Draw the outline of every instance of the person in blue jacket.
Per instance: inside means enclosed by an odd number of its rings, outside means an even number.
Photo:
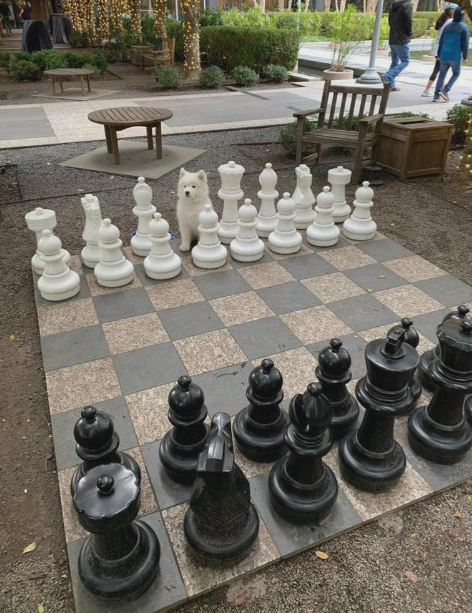
[[[433,102],[449,101],[449,92],[460,75],[461,67],[461,57],[467,62],[469,46],[469,31],[468,27],[464,22],[464,11],[459,5],[454,12],[453,21],[446,26],[442,34],[439,46],[438,53],[440,64],[440,70],[438,80],[436,86]],[[444,87],[445,77],[450,67],[452,71],[452,76]]]

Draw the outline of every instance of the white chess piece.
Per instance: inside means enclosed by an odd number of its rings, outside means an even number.
[[[39,241],[42,235],[42,230],[47,229],[53,231],[57,224],[56,215],[55,211],[38,207],[34,211],[28,212],[25,216],[27,227],[36,234],[37,246],[36,252],[33,256],[31,262],[34,271],[39,275],[43,274],[44,264],[41,258],[41,254],[39,248]],[[71,257],[68,251],[62,248],[61,251],[62,257],[67,265],[70,263]]]
[[[250,199],[246,199],[239,210],[239,231],[237,237],[231,242],[230,247],[231,255],[235,260],[245,262],[251,262],[256,261],[262,258],[264,254],[264,243],[258,236],[256,231],[257,221],[257,211]]]
[[[144,268],[148,277],[155,279],[168,279],[177,276],[181,271],[181,259],[171,248],[169,243],[171,238],[169,231],[169,224],[162,217],[160,213],[155,213],[154,218],[149,225],[151,236],[152,245],[150,253],[144,260]]]
[[[277,225],[277,217],[275,205],[275,201],[279,194],[275,188],[277,181],[277,175],[273,169],[271,163],[267,163],[259,178],[259,182],[262,189],[258,191],[257,195],[261,202],[260,208],[257,218],[257,234],[261,237],[268,237],[270,233],[274,231]]]
[[[297,180],[297,184],[292,197],[295,203],[295,219],[294,224],[297,229],[306,229],[313,221],[315,217],[315,212],[313,209],[316,200],[311,189],[312,181],[312,175],[309,168],[306,164],[302,164],[295,169]]]
[[[302,236],[297,231],[294,224],[295,214],[295,202],[290,197],[290,195],[287,191],[277,205],[277,217],[278,219],[276,228],[268,237],[269,248],[276,253],[281,254],[293,254],[300,250],[302,240]]]
[[[373,198],[374,192],[369,186],[369,182],[365,181],[356,191],[356,198],[353,203],[354,209],[350,218],[345,221],[343,225],[343,232],[346,237],[358,241],[362,241],[369,240],[373,238],[377,229],[377,225],[371,218],[370,210],[373,205]]]
[[[334,196],[330,191],[330,186],[325,186],[320,194],[316,197],[317,203],[315,209],[316,213],[316,217],[312,224],[307,229],[307,240],[311,245],[325,247],[331,246],[337,243],[340,235],[340,230],[335,224],[332,217],[334,209]]]
[[[63,258],[60,239],[52,233],[51,229],[44,229],[42,233],[38,246],[41,258],[43,262],[43,274],[38,280],[38,288],[43,298],[49,301],[60,301],[68,299],[76,295],[80,290],[80,278],[77,273],[69,269]]]
[[[134,215],[138,217],[138,227],[136,233],[131,239],[131,246],[133,253],[144,258],[149,254],[152,244],[150,234],[149,225],[157,208],[152,205],[152,201],[153,193],[151,187],[145,183],[144,177],[139,177],[136,185],[133,190],[133,195],[136,205],[133,209]]]
[[[121,287],[131,282],[134,277],[134,267],[132,263],[124,257],[121,251],[122,242],[120,239],[120,233],[118,228],[112,224],[110,219],[106,218],[103,221],[98,232],[99,240],[99,246],[101,249],[101,258],[99,263],[95,266],[94,273],[99,284],[105,287]]]
[[[334,197],[334,208],[333,219],[335,223],[342,223],[351,215],[351,207],[346,203],[345,191],[346,185],[350,183],[352,175],[351,171],[340,166],[336,168],[328,170],[328,181],[331,185],[331,190]]]
[[[245,170],[243,166],[236,164],[233,160],[225,164],[221,165],[218,169],[221,178],[222,186],[218,193],[219,198],[224,201],[223,211],[218,232],[218,236],[222,243],[228,244],[237,236],[239,227],[238,224],[238,201],[243,198],[244,194],[240,186],[241,181]]]
[[[84,230],[82,236],[87,245],[81,251],[82,258],[85,266],[93,269],[100,260],[101,250],[98,244],[98,231],[102,222],[99,202],[97,197],[91,194],[87,194],[80,200],[85,213],[86,218]]]
[[[218,232],[219,226],[217,213],[213,209],[211,204],[206,204],[203,211],[199,214],[199,224],[198,228],[199,234],[199,242],[192,250],[192,256],[195,266],[206,269],[212,269],[220,267],[226,263],[227,257],[227,250],[221,243],[218,237]]]

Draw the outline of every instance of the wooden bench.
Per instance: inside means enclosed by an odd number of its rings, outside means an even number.
[[[90,80],[90,76],[94,74],[94,70],[82,68],[67,68],[62,69],[52,69],[44,71],[44,75],[51,77],[53,95],[56,95],[56,82],[58,82],[62,93],[64,92],[63,83],[66,80],[79,80],[81,85],[82,95],[85,96],[84,78],[86,81],[89,94],[91,91]]]

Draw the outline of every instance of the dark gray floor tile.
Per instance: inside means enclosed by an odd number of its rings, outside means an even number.
[[[88,285],[86,281],[85,275],[80,275],[80,290],[76,295],[63,302],[67,302],[81,299],[90,297],[90,291]],[[34,290],[35,300],[37,308],[45,306],[50,306],[56,303],[51,301],[44,299],[41,295],[39,290],[37,286],[37,281],[40,277],[35,273],[33,273],[34,285]]]
[[[270,253],[266,250],[262,258],[257,261],[253,262],[244,262],[238,261],[231,257],[229,249],[228,252],[228,260],[234,268],[240,268],[258,264],[268,263],[274,261],[274,259]]]
[[[159,317],[167,332],[170,338],[174,340],[205,333],[224,328],[223,323],[212,308],[207,302],[200,302],[164,310],[159,312]]]
[[[109,350],[101,325],[94,325],[67,332],[50,335],[41,338],[41,347],[43,359],[44,369],[48,371],[98,359],[109,356]]]
[[[222,411],[227,413],[232,416],[237,414],[241,409],[247,406],[246,391],[249,376],[253,368],[252,362],[245,362],[243,363],[209,372],[193,377],[192,381],[201,387],[205,396],[205,401],[210,417],[217,413]],[[254,365],[258,363],[254,360]]]
[[[285,269],[297,279],[303,279],[310,278],[330,273],[337,272],[337,269],[328,262],[314,253],[281,260],[279,262]]]
[[[144,288],[133,289],[95,296],[93,299],[98,318],[101,323],[127,318],[154,312],[154,308]]]
[[[174,607],[187,599],[187,595],[171,545],[163,522],[160,513],[157,512],[139,519],[153,528],[160,542],[161,552],[159,567],[159,571],[155,580],[149,589],[139,598],[128,603],[121,601],[106,602],[95,597],[86,590],[79,578],[77,562],[81,547],[85,539],[78,540],[69,544],[68,549],[70,572],[74,596],[76,613],[154,613],[159,610],[166,610]]]
[[[168,477],[160,462],[159,453],[160,440],[156,442],[142,446],[141,451],[143,457],[159,508],[161,510],[186,502],[190,499],[192,492],[193,485],[188,486],[176,483]]]
[[[167,282],[170,280],[161,280],[153,279],[147,276],[143,264],[138,264],[134,266],[135,272],[141,283],[144,287],[153,285],[162,284]],[[189,277],[188,273],[182,265],[181,271],[178,275],[172,278],[172,280],[178,280],[183,279]]]
[[[265,356],[281,352],[301,346],[301,342],[297,338],[278,317],[270,317],[239,325],[229,328],[230,332],[246,355],[251,359]]]
[[[391,323],[396,323],[398,320],[398,316],[372,296],[368,295],[363,295],[331,303],[327,306],[353,330],[357,332],[363,330]]]
[[[258,511],[279,551],[283,557],[301,551],[326,540],[331,536],[340,534],[363,522],[340,488],[337,500],[331,514],[317,526],[299,526],[286,521],[276,514],[271,505],[267,484],[268,480],[268,472],[250,479],[251,497],[256,505]]]
[[[138,350],[113,356],[113,362],[123,394],[129,394],[177,380],[179,376],[187,373],[172,343],[164,343],[154,346],[148,347]]]
[[[343,346],[349,353],[352,361],[351,370],[352,378],[356,379],[365,375],[366,371],[364,352],[367,342],[359,336],[355,334],[348,335],[339,337],[342,340]],[[323,341],[306,346],[306,348],[318,359],[318,353],[326,347],[329,347],[329,342],[325,341]]]
[[[350,270],[344,271],[344,274],[361,287],[368,291],[377,291],[407,284],[407,281],[382,264],[373,264],[371,265],[363,266]]]
[[[226,271],[218,272],[208,275],[201,275],[194,278],[194,280],[199,289],[208,301],[209,300],[236,294],[244,292],[251,291],[252,288],[236,270],[230,270]]]
[[[446,275],[414,283],[417,287],[442,304],[449,307],[455,307],[461,304],[471,302],[472,300],[472,287],[456,278],[450,275]]]
[[[290,282],[279,285],[262,289],[257,292],[270,308],[278,315],[316,306],[320,305],[321,301],[308,290],[300,282]]]
[[[57,470],[59,471],[82,462],[76,453],[76,446],[73,434],[74,427],[77,421],[80,417],[81,409],[75,409],[70,411],[52,415],[51,420],[56,458]],[[133,427],[127,408],[126,403],[123,397],[120,397],[94,404],[95,408],[108,414],[112,417],[115,429],[120,438],[119,450],[123,451],[137,446],[138,442]]]
[[[447,308],[413,317],[413,326],[422,334],[432,342],[437,343],[438,341],[436,333],[437,327],[442,321],[445,315],[449,314],[451,310]]]
[[[381,239],[374,241],[368,241],[364,243],[358,243],[356,246],[361,250],[378,261],[383,262],[414,255],[415,254],[397,243],[389,239]]]

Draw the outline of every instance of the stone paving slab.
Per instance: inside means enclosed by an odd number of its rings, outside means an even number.
[[[294,393],[302,392],[315,377],[318,353],[334,335],[340,337],[353,358],[351,392],[358,377],[365,375],[364,350],[368,341],[380,337],[403,316],[412,313],[421,337],[420,352],[434,347],[436,326],[453,306],[472,299],[471,288],[377,232],[375,240],[360,245],[342,238],[335,247],[319,249],[304,243],[300,253],[289,257],[266,253],[263,263],[241,264],[229,258],[224,268],[205,272],[193,266],[189,255],[183,255],[183,273],[173,280],[146,283],[141,257],[132,256],[128,246],[123,253],[133,261],[138,277],[125,288],[104,290],[98,286],[90,269],[82,268],[77,257],[72,260],[82,279],[81,292],[70,301],[53,305],[36,296],[66,538],[77,613],[158,613],[286,557],[315,546],[356,527],[472,477],[472,457],[452,467],[434,465],[414,455],[408,446],[405,418],[396,422],[396,437],[405,450],[409,467],[397,487],[385,494],[376,495],[358,491],[341,479],[335,446],[325,460],[338,477],[340,492],[333,513],[319,526],[297,527],[279,518],[270,506],[266,482],[272,465],[253,463],[236,450],[236,460],[250,481],[251,493],[262,523],[257,547],[246,560],[228,569],[207,569],[192,559],[183,537],[182,522],[192,489],[172,482],[163,471],[158,456],[159,443],[167,430],[168,393],[180,375],[187,373],[204,391],[210,416],[223,409],[233,417],[247,404],[245,392],[250,371],[264,357],[271,357],[284,376],[284,408]],[[77,557],[85,536],[73,510],[68,484],[78,462],[72,430],[83,406],[90,403],[112,415],[122,448],[135,457],[143,471],[141,518],[157,530],[163,552],[159,576],[149,591],[133,604],[109,604],[98,602],[85,591],[78,578]],[[431,396],[425,393],[419,403],[425,405]],[[171,245],[178,251],[177,239]]]

